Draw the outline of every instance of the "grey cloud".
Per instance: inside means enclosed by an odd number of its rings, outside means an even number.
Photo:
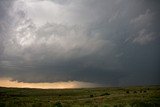
[[[9,26],[12,24],[10,20],[12,19],[10,13],[10,9],[12,9],[12,5],[13,1],[11,0],[2,0],[0,3],[0,60],[2,58],[2,54],[4,49],[4,41],[8,38],[8,34],[10,30],[11,27]]]
[[[64,5],[65,3],[65,5],[70,3],[72,1],[70,0],[51,0],[55,2],[55,3],[62,4]]]
[[[29,82],[45,82],[66,81],[71,80],[91,82],[107,85],[124,85],[155,84],[160,83],[158,78],[159,72],[159,36],[160,32],[158,23],[160,15],[157,1],[139,1],[137,0],[133,1],[123,0],[125,1],[118,0],[114,1],[110,0],[101,0],[99,1],[95,0],[85,1],[87,0],[71,1],[73,0],[65,1],[62,0],[56,1],[52,1],[64,6],[66,14],[62,18],[60,14],[56,14],[62,19],[58,22],[50,20],[53,16],[46,16],[45,22],[49,19],[48,23],[45,23],[38,27],[35,23],[36,18],[31,18],[32,14],[27,13],[27,8],[18,8],[18,4],[16,9],[0,12],[0,14],[6,14],[7,19],[14,19],[7,22],[5,18],[0,18],[0,22],[7,23],[8,30],[0,30],[1,38],[3,33],[7,33],[1,43],[0,49],[1,53],[0,64],[0,77],[10,77],[14,80]],[[4,5],[0,7],[2,8],[6,8]],[[11,15],[6,11],[11,11]],[[5,27],[4,23],[1,28]],[[50,12],[46,14],[53,14]]]

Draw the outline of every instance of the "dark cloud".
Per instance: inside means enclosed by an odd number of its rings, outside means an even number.
[[[0,77],[10,77],[14,80],[26,82],[44,82],[67,81],[72,80],[98,83],[106,85],[118,86],[119,85],[132,85],[155,84],[160,84],[159,77],[160,73],[159,62],[160,64],[159,56],[160,52],[159,50],[160,46],[159,42],[160,38],[160,25],[159,27],[160,7],[156,4],[160,3],[156,0],[151,1],[135,0],[136,1],[120,0],[99,0],[101,1],[93,0],[88,1],[82,0],[77,1],[67,0],[68,1],[60,0],[46,1],[36,0],[36,5],[30,1],[1,1],[0,2],[0,13],[3,17],[0,18],[0,24],[1,22],[0,31]],[[38,13],[37,8],[43,10],[41,15]],[[49,13],[47,9],[55,9]],[[9,4],[9,8],[7,8]]]

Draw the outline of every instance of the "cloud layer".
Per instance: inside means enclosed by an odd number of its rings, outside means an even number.
[[[157,0],[149,1],[144,1],[114,0],[116,1],[108,0],[88,0],[90,1],[82,0],[26,0],[1,0],[0,5],[0,77],[8,77],[18,81],[27,82],[47,82],[70,81],[82,81],[114,86],[125,85],[154,84],[159,84],[159,62],[160,46],[159,42],[160,38],[160,28],[159,24],[160,14]]]

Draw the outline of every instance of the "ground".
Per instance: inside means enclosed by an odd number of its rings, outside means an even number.
[[[36,89],[16,88],[5,88],[1,87],[0,90],[0,107],[160,107],[160,86],[140,86],[138,87],[118,87],[106,88],[102,88],[72,89]]]

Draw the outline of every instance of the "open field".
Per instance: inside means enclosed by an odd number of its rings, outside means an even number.
[[[144,87],[123,87],[105,88],[75,89],[37,89],[7,88],[0,88],[0,107],[160,107],[160,86],[148,86]]]

